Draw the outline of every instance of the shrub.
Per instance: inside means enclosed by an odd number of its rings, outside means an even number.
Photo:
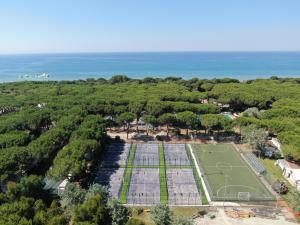
[[[138,219],[132,218],[125,224],[128,225],[144,225],[146,224],[142,221]]]

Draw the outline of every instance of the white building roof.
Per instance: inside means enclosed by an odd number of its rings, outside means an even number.
[[[278,159],[276,163],[282,170],[287,168],[291,168],[290,167],[287,161],[283,159]]]
[[[281,150],[281,145],[278,139],[277,138],[273,138],[270,140],[272,144],[280,150]]]
[[[292,169],[291,172],[291,177],[295,182],[300,181],[300,169]]]
[[[66,179],[64,180],[59,184],[58,189],[60,190],[64,190],[67,184],[68,184],[68,180]]]

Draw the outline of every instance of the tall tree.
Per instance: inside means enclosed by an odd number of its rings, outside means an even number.
[[[176,118],[174,114],[168,113],[166,113],[162,115],[158,118],[158,120],[161,126],[162,125],[166,125],[167,131],[167,136],[169,136],[169,127],[175,123],[176,122]]]
[[[161,101],[149,101],[146,106],[146,109],[147,113],[156,117],[157,117],[166,112],[166,109],[164,105]]]
[[[85,194],[85,199],[87,199],[94,196],[99,195],[101,196],[103,201],[106,203],[108,202],[109,196],[109,191],[107,186],[103,186],[96,183],[96,184],[91,185],[87,191],[86,196]]]
[[[64,207],[68,209],[71,209],[76,205],[83,203],[85,197],[86,191],[76,184],[74,183],[68,183],[65,188],[62,192],[59,192],[59,195],[61,199],[61,203],[62,207]]]
[[[149,133],[149,126],[156,127],[158,123],[158,121],[154,116],[150,115],[144,115],[142,118],[143,122],[146,123],[146,130],[148,136]]]
[[[48,171],[48,175],[56,180],[64,179],[70,175],[71,175],[73,180],[81,179],[86,177],[89,170],[88,161],[94,158],[93,156],[99,155],[101,149],[98,141],[93,139],[78,139],[71,142],[58,153],[54,160],[52,168]]]
[[[125,225],[129,219],[129,212],[127,208],[121,204],[115,199],[112,199],[108,204],[108,206],[112,222],[111,224],[114,225]]]
[[[140,118],[141,118],[144,107],[144,103],[140,101],[133,101],[129,103],[129,110],[133,113],[135,114],[136,119],[136,123],[137,133],[138,131],[138,125]]]
[[[109,211],[101,196],[99,194],[88,199],[81,204],[77,205],[74,209],[72,215],[72,220],[74,221],[74,225],[87,224],[111,224],[111,220],[109,215]]]
[[[172,214],[168,206],[166,205],[162,205],[160,204],[153,207],[152,206],[151,213],[151,217],[155,224],[158,225],[171,225],[172,223]]]
[[[219,129],[221,129],[225,131],[231,131],[233,127],[233,120],[232,120],[224,115],[219,115]]]
[[[266,142],[267,134],[266,130],[261,128],[258,128],[254,125],[249,125],[251,126],[248,126],[243,129],[242,128],[242,133],[244,140],[246,140],[252,148],[253,149],[257,150],[261,150],[265,143]]]
[[[0,166],[0,182],[9,180],[13,180],[24,175],[25,172],[31,167],[32,157],[31,155],[25,147],[11,147],[13,148],[9,148],[1,149]]]
[[[44,185],[43,179],[42,178],[35,175],[30,175],[29,177],[25,176],[21,179],[19,183],[11,182],[8,183],[7,188],[8,188],[7,193],[8,196],[13,199],[19,199],[22,197],[28,197],[36,199],[42,199],[47,200],[50,196],[48,192],[43,189]]]
[[[212,114],[204,114],[206,115],[202,115],[200,116],[201,124],[204,128],[205,126],[205,130],[206,132],[211,130],[213,127],[217,126],[219,121],[218,119],[218,115]]]
[[[117,117],[117,122],[122,125],[125,125],[126,126],[127,134],[127,140],[128,138],[130,127],[130,125],[133,121],[135,117],[136,116],[132,113],[130,112],[126,112],[121,114]]]
[[[182,125],[186,130],[186,135],[188,135],[188,133],[189,129],[193,129],[196,126],[198,117],[197,116],[197,115],[192,112],[188,111],[184,111],[184,112],[177,113],[177,119],[180,125]]]

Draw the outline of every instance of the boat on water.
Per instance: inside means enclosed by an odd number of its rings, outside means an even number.
[[[48,79],[49,78],[49,74],[45,73],[41,73],[43,74],[37,74],[36,77],[39,78],[44,78]]]
[[[49,74],[45,73],[40,73],[42,74],[38,74],[28,75],[30,74],[20,75],[18,76],[20,80],[21,79],[48,79],[50,77]]]

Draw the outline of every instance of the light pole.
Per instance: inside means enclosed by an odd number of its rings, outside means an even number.
[[[225,174],[224,179],[224,190],[225,188],[224,193],[223,206],[224,209],[225,207],[226,193],[227,179],[227,174]]]

